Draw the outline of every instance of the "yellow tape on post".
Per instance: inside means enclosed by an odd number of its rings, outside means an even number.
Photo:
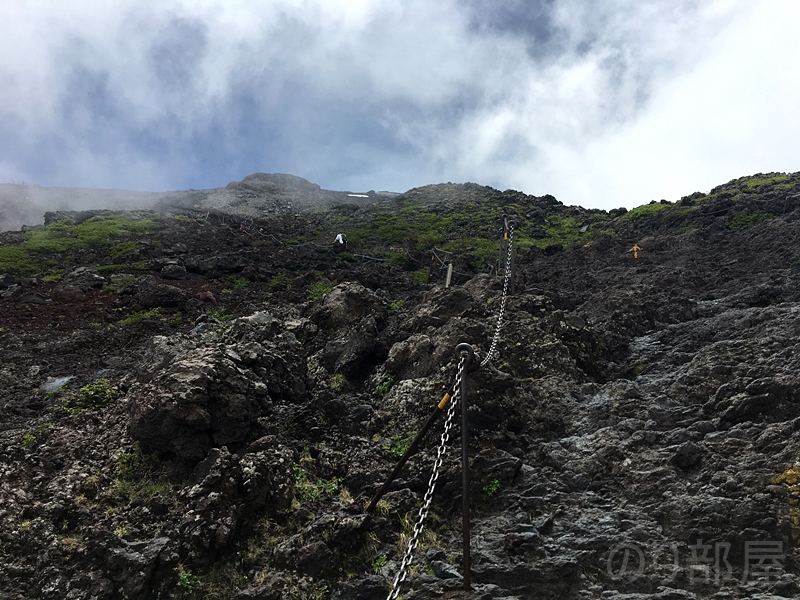
[[[444,410],[447,405],[449,404],[451,397],[449,393],[446,393],[438,405],[438,409],[443,410]]]

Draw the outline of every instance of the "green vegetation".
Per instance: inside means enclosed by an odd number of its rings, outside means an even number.
[[[35,435],[28,433],[23,436],[22,441],[22,446],[27,449],[31,449],[34,444],[36,439]]]
[[[622,218],[625,220],[635,220],[646,216],[650,216],[669,208],[673,205],[669,204],[664,204],[655,202],[649,204],[643,205],[635,208],[627,212]]]
[[[71,414],[78,414],[82,412],[100,410],[107,407],[117,397],[118,393],[112,386],[109,380],[104,378],[100,378],[91,383],[80,388],[79,392],[70,395],[61,399],[61,404],[53,409]]]
[[[392,375],[388,374],[384,377],[382,382],[375,387],[374,392],[375,395],[382,397],[386,395],[394,383],[394,379]]]
[[[789,176],[785,174],[780,174],[769,177],[758,177],[758,176],[746,178],[743,183],[748,190],[753,190],[754,188],[766,185],[773,185],[782,183],[789,179]],[[787,186],[791,188],[791,185]]]
[[[490,498],[496,494],[500,491],[502,485],[499,479],[495,478],[486,483],[482,488],[482,493],[486,498]]]
[[[373,570],[376,574],[380,573],[381,569],[386,565],[388,558],[386,554],[382,554],[373,561],[371,566]]]
[[[60,281],[63,276],[63,270],[59,269],[60,270],[55,270],[49,273],[41,278],[42,282],[50,283]]]
[[[250,282],[247,278],[243,277],[229,276],[228,280],[231,284],[233,290],[239,290],[248,288]]]
[[[774,215],[764,211],[755,211],[750,213],[742,212],[736,213],[728,225],[728,228],[732,230],[737,230],[757,224],[776,217]]]
[[[118,322],[118,325],[123,327],[136,325],[145,320],[154,318],[161,317],[160,307],[155,307],[155,308],[145,311],[134,312]]]
[[[340,373],[335,373],[330,376],[329,381],[329,386],[332,391],[336,393],[341,393],[349,388],[349,383],[344,375]]]
[[[142,246],[138,243],[131,241],[127,241],[129,242],[124,242],[113,245],[109,250],[109,255],[113,258],[122,255],[140,248]]]
[[[390,310],[395,311],[397,311],[401,309],[404,303],[404,301],[400,299],[391,302],[390,306]]]
[[[308,295],[308,300],[314,301],[322,297],[335,287],[335,282],[321,280],[313,283],[309,286]]]
[[[0,246],[0,273],[9,273],[13,275],[23,277],[33,275],[41,271],[40,265],[33,261],[25,251],[20,248],[11,246]]]
[[[398,434],[392,436],[390,445],[382,447],[386,452],[397,457],[402,457],[408,449],[415,436],[414,432],[407,432],[405,436],[402,436]]]
[[[194,593],[197,586],[197,578],[188,567],[184,566],[183,563],[179,563],[175,568],[175,572],[178,578],[177,584],[176,585],[180,593],[185,597],[191,597]]]
[[[423,284],[428,282],[429,274],[429,268],[423,268],[410,273],[410,277],[413,283]]]
[[[324,496],[333,496],[338,492],[341,482],[341,478],[336,477],[329,479],[318,479],[315,483],[310,480],[306,471],[301,464],[295,463],[293,466],[293,473],[295,497],[302,502],[314,502],[320,499]]]
[[[234,314],[229,312],[224,308],[219,309],[209,313],[210,316],[219,321],[224,322],[231,320],[235,318]]]
[[[152,479],[158,459],[157,452],[146,453],[139,442],[132,444],[131,451],[120,452],[117,456],[117,466],[115,470],[115,478],[110,487],[110,495],[116,501],[125,505],[135,500],[148,500],[158,495],[171,502],[175,502],[175,491],[171,483],[163,479]]]
[[[287,289],[289,286],[291,281],[289,277],[284,273],[280,273],[272,277],[270,281],[269,286],[271,291],[278,291]]]
[[[36,230],[30,232],[26,240],[23,244],[23,248],[32,252],[45,253],[63,253],[94,246],[109,246],[119,241],[127,241],[122,238],[152,233],[156,231],[160,226],[157,222],[149,219],[138,219],[123,215],[111,215],[107,216],[97,216],[77,225],[68,225],[63,222],[53,223]]]

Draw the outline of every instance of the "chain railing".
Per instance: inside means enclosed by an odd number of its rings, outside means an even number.
[[[399,595],[402,585],[406,578],[419,541],[419,537],[423,531],[439,474],[447,448],[447,444],[453,424],[453,419],[458,402],[465,365],[466,357],[461,356],[459,363],[453,395],[451,397],[443,432],[442,432],[436,458],[434,462],[428,486],[414,529],[412,537],[409,541],[407,550],[394,581],[392,590],[386,600],[395,600]]]
[[[479,366],[484,367],[491,360],[496,350],[500,335],[505,309],[506,302],[508,294],[508,287],[512,269],[511,268],[512,255],[513,251],[514,231],[513,224],[511,224],[509,242],[506,258],[506,263],[503,284],[503,292],[494,333],[490,348],[485,357],[481,362]]]

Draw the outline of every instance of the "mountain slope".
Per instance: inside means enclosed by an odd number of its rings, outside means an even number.
[[[243,231],[236,208],[150,212],[48,213],[43,226],[0,236],[0,339],[2,343],[0,426],[0,598],[386,598],[427,486],[442,423],[429,435],[374,513],[365,513],[366,504],[455,379],[455,345],[467,341],[485,353],[492,341],[504,283],[495,274],[501,213],[515,217],[516,293],[508,298],[494,360],[469,376],[473,592],[460,591],[461,550],[459,425],[454,426],[416,562],[402,595],[406,598],[789,598],[797,596],[800,398],[797,383],[800,322],[800,174],[743,177],[703,194],[611,213],[565,206],[550,196],[537,197],[470,184],[428,186],[370,203],[252,219]],[[453,287],[443,287],[448,261],[454,263]],[[347,251],[331,243],[339,231],[348,235]]]

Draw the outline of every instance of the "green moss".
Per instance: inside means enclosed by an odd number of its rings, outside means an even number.
[[[429,276],[429,268],[423,268],[410,273],[410,277],[413,282],[422,284],[423,283],[427,283]]]
[[[113,245],[109,250],[109,255],[113,258],[138,249],[142,246],[136,242],[130,241],[128,242],[124,242]]]
[[[55,270],[42,277],[42,281],[47,283],[56,282],[61,280],[63,276],[63,270]]]
[[[127,317],[119,321],[119,325],[124,327],[129,326],[136,325],[142,322],[142,321],[161,316],[160,309],[161,308],[157,307],[146,311],[133,312]]]
[[[789,176],[784,174],[780,174],[769,177],[758,177],[758,176],[747,178],[744,182],[744,187],[750,190],[761,186],[778,184],[787,180]]]
[[[123,215],[113,215],[105,217],[94,217],[78,225],[68,225],[62,222],[50,224],[41,229],[30,232],[23,246],[26,250],[42,253],[63,253],[94,246],[109,246],[118,241],[122,243],[122,238],[153,233],[159,228],[159,224],[155,221],[147,219],[138,219]]]
[[[0,246],[0,273],[9,273],[16,276],[24,277],[33,275],[41,271],[41,266],[34,262],[24,250],[18,247],[12,246]]]
[[[729,223],[728,228],[732,230],[738,230],[747,227],[775,218],[775,215],[764,211],[755,211],[750,213],[744,212],[736,213]]]
[[[630,221],[655,214],[671,207],[673,205],[659,203],[655,202],[637,207],[627,212],[621,219]]]

